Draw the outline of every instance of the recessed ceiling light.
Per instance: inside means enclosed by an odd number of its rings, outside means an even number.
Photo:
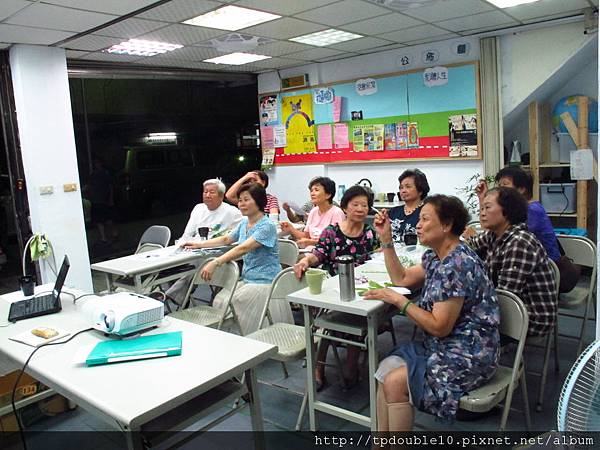
[[[205,60],[203,61],[218,64],[241,65],[249,63],[262,60],[272,58],[269,56],[248,53],[237,52],[226,55]]]
[[[103,51],[110,53],[143,56],[153,56],[157,54],[160,54],[175,50],[183,47],[182,45],[136,39],[130,39],[130,40],[119,43]]]
[[[340,30],[332,29],[321,31],[288,39],[291,41],[322,47],[363,37],[364,36]]]
[[[538,1],[540,0],[485,0],[488,2],[500,8],[506,8],[520,5],[524,4],[533,3]]]
[[[229,5],[210,12],[182,22],[186,24],[211,28],[234,31],[276,19],[282,16],[274,14],[236,6]]]

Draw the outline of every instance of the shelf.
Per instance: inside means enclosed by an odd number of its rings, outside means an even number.
[[[557,213],[548,213],[547,215],[550,217],[559,217],[572,218],[576,218],[578,214],[574,213],[563,213],[565,214]]]

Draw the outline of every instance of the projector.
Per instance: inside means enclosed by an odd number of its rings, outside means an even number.
[[[139,294],[128,292],[121,292],[100,297],[92,298],[85,304],[84,309],[87,311],[88,317],[92,322],[92,327],[100,331],[121,336],[127,335],[160,325],[164,315],[164,309],[163,304],[159,301]]]

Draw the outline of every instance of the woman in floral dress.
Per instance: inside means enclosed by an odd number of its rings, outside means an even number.
[[[482,385],[492,378],[497,370],[499,342],[499,306],[495,291],[482,262],[473,251],[459,240],[470,217],[461,201],[455,197],[436,195],[427,198],[420,214],[417,231],[420,242],[430,248],[423,256],[421,265],[405,269],[400,262],[393,248],[390,222],[385,211],[376,217],[375,224],[381,240],[387,269],[395,285],[422,289],[421,299],[414,304],[404,296],[388,288],[368,291],[365,295],[365,299],[379,299],[395,306],[425,332],[424,342],[413,341],[401,344],[393,350],[390,356],[382,361],[375,376],[379,382],[377,400],[377,418],[379,431],[411,431],[414,415],[413,406],[448,421],[455,419],[460,399],[464,394]]]
[[[334,225],[330,225],[323,230],[314,249],[294,266],[294,271],[299,279],[309,267],[320,265],[332,275],[337,275],[336,257],[344,255],[353,255],[355,266],[362,264],[371,258],[369,254],[379,247],[379,241],[373,228],[364,222],[372,205],[367,191],[361,186],[356,185],[348,189],[344,194],[339,204],[346,215],[346,219]],[[345,374],[349,384],[353,384],[357,377],[357,366],[359,351],[357,347],[349,346]],[[324,365],[318,362],[316,368],[315,379],[319,391],[325,385],[324,371]],[[328,348],[328,341],[324,340],[320,346],[316,361],[324,361]]]

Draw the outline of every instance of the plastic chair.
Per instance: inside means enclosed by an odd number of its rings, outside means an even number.
[[[577,351],[578,356],[583,348],[585,328],[588,320],[594,320],[594,307],[593,300],[596,288],[596,272],[597,250],[596,246],[590,239],[579,236],[572,236],[558,235],[557,237],[567,256],[575,264],[592,269],[592,273],[590,278],[582,277],[576,287],[569,292],[559,294],[559,315],[578,319],[582,320],[579,336],[566,335],[560,334],[563,336],[579,340]],[[583,315],[560,311],[561,308],[571,310],[577,309],[585,304]],[[587,317],[592,309],[592,317]]]
[[[284,269],[292,266],[298,262],[299,250],[297,244],[293,241],[289,239],[278,239],[279,256],[281,265]]]
[[[285,377],[289,376],[285,363],[304,359],[306,355],[306,346],[305,327],[284,323],[273,323],[269,311],[269,305],[272,300],[287,302],[286,295],[304,288],[308,285],[304,276],[300,281],[296,277],[291,267],[281,271],[273,281],[269,295],[261,314],[260,319],[261,323],[258,330],[245,336],[248,338],[274,345],[278,348],[277,354],[270,358],[282,363]],[[304,397],[296,425],[296,430],[300,429],[302,419],[307,403],[307,392],[303,394],[295,393]],[[271,384],[271,386],[278,387],[277,385]]]
[[[485,230],[482,226],[479,220],[473,220],[467,224],[467,227],[470,227],[474,229],[475,230],[477,234],[479,234],[485,231]]]
[[[528,345],[545,348],[544,358],[541,372],[528,371],[529,373],[541,377],[536,408],[536,412],[541,412],[543,408],[543,399],[545,387],[547,380],[547,373],[552,345],[552,338],[554,338],[554,352],[555,372],[559,372],[558,339],[558,320],[556,320],[554,325],[548,333],[546,337],[529,337],[526,343]],[[554,273],[556,285],[560,286],[560,273],[556,264],[551,260],[549,260],[552,269]],[[545,344],[541,345],[538,343],[543,340],[545,340]]]
[[[239,327],[239,322],[231,305],[231,300],[237,284],[239,276],[239,270],[237,264],[231,261],[216,268],[210,281],[203,280],[201,276],[202,268],[207,264],[217,258],[209,258],[199,267],[189,286],[180,309],[168,315],[172,317],[205,326],[220,329],[226,321],[232,321]],[[212,288],[217,287],[222,289],[215,296],[213,301],[217,299],[223,299],[224,308],[220,309],[207,305],[201,305],[190,307],[191,301],[191,295],[195,288],[200,285],[206,285]]]
[[[135,254],[146,252],[158,249],[165,248],[169,243],[171,235],[171,231],[168,227],[160,225],[153,225],[146,229],[142,235],[138,243]],[[117,287],[126,290],[134,290],[134,284],[133,278],[128,277],[119,277],[113,281],[113,288]],[[142,283],[142,293],[148,293],[152,291],[154,287],[154,282],[158,276],[158,273],[145,277]]]
[[[522,392],[527,430],[532,430],[525,376],[525,366],[523,358],[523,351],[526,340],[529,320],[527,310],[522,301],[515,294],[501,290],[497,290],[500,309],[500,333],[518,341],[517,348],[512,367],[499,366],[497,372],[489,382],[461,397],[459,407],[472,412],[487,412],[504,400],[503,413],[499,429],[502,432],[505,428],[512,401],[513,394],[520,380]]]

